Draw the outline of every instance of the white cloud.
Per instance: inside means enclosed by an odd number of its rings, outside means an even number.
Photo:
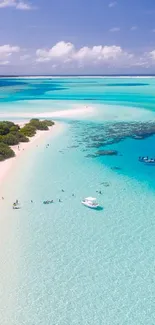
[[[117,1],[112,1],[114,2],[109,3],[108,7],[109,5],[109,8],[112,8],[116,6],[117,5]]]
[[[142,55],[138,58],[137,59],[134,63],[133,65],[147,68],[155,66],[155,50],[151,50],[153,51],[143,53],[143,55]]]
[[[0,61],[0,65],[7,65],[11,62],[7,60],[5,61]]]
[[[15,6],[15,0],[0,0],[0,8],[11,7],[11,6]]]
[[[120,27],[114,27],[109,30],[111,32],[119,32],[120,31]]]
[[[132,26],[130,30],[133,31],[137,30],[137,26]]]
[[[149,51],[148,56],[151,56],[149,57],[153,60],[155,60],[155,50],[154,50],[150,52]]]
[[[50,61],[54,58],[57,59],[62,59],[63,57],[63,60],[68,59],[73,53],[75,49],[74,50],[74,45],[71,43],[65,43],[64,41],[60,41],[62,42],[59,42],[50,49],[49,50],[43,49],[38,49],[36,52],[37,57],[38,57],[37,61],[39,62]]]
[[[116,64],[126,64],[132,60],[133,56],[125,51],[119,46],[114,45],[110,46],[106,46],[99,45],[91,47],[85,46],[79,49],[76,49],[75,45],[71,43],[66,43],[63,41],[58,43],[48,50],[46,49],[38,49],[36,52],[36,62],[50,62],[54,65],[57,64],[62,65],[66,65],[73,64],[79,67],[87,66],[93,64],[97,65],[108,64],[118,65]]]
[[[84,47],[79,50],[74,54],[73,59],[80,60],[78,61],[85,60],[101,60],[114,59],[120,55],[121,55],[122,51],[121,47],[117,46],[104,46],[98,45],[100,46],[95,46],[91,48],[87,47]]]
[[[0,59],[4,59],[11,56],[13,53],[17,53],[20,52],[20,47],[16,46],[11,46],[8,44],[6,45],[4,45],[0,46]]]
[[[25,55],[21,55],[20,58],[21,61],[24,61],[30,58],[31,56],[28,54],[23,54]]]
[[[33,8],[30,3],[24,2],[26,1],[12,0],[0,0],[0,8],[14,7],[15,9],[22,10],[29,10],[33,9]]]
[[[17,3],[16,8],[16,9],[23,10],[31,10],[32,8],[30,4],[26,3],[21,1],[22,2]]]

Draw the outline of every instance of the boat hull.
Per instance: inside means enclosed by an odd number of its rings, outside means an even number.
[[[155,166],[155,162],[144,162],[145,165],[150,166]]]
[[[99,205],[98,204],[96,205],[89,205],[89,204],[82,201],[81,203],[85,206],[91,209],[98,209]]]

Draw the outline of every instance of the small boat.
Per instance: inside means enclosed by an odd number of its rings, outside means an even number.
[[[99,205],[96,201],[96,198],[90,197],[85,198],[84,201],[83,199],[81,203],[86,206],[92,209],[96,209],[100,206]]]
[[[139,161],[145,163],[143,164],[151,165],[155,165],[155,159],[147,157],[139,157]]]

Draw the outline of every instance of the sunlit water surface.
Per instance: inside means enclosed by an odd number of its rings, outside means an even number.
[[[128,138],[109,146],[97,148],[88,139],[97,134],[100,124],[124,121],[154,121],[154,101],[155,79],[99,79],[70,79],[61,78],[52,80],[26,79],[0,79],[0,113],[21,119],[23,112],[47,112],[74,109],[87,105],[94,107],[94,117],[89,115],[70,118],[56,118],[63,124],[60,133],[41,142],[38,148],[34,146],[20,157],[12,173],[0,192],[6,199],[0,203],[0,316],[2,325],[52,325],[78,324],[101,325],[154,325],[155,313],[154,305],[155,301],[155,256],[155,211],[154,207],[155,187],[155,167],[145,166],[138,161],[138,156],[144,155],[155,156],[155,136],[142,140],[135,140]],[[98,211],[90,210],[81,205],[81,198],[92,195],[96,197],[103,209]],[[118,156],[92,157],[100,149],[113,149],[118,151]],[[22,205],[22,210],[12,211],[12,202],[18,198]],[[43,200],[53,199],[54,203],[50,205],[43,205]],[[47,141],[50,146],[46,148]]]

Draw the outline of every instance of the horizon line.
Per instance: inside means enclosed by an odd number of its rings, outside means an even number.
[[[0,75],[0,78],[10,77],[14,78],[21,77],[55,77],[155,77],[155,73],[153,74],[4,74]]]

